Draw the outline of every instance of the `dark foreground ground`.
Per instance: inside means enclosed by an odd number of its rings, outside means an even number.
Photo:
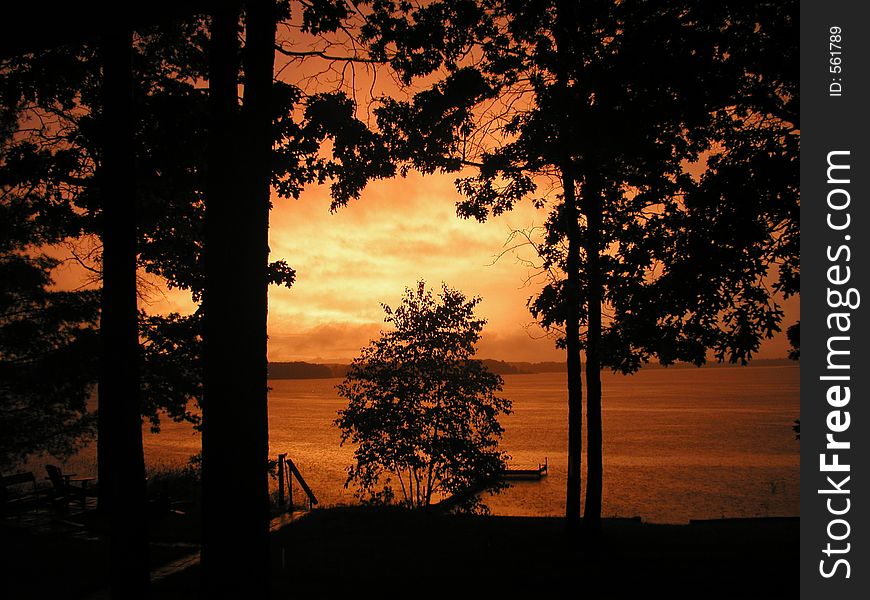
[[[599,542],[582,533],[568,538],[559,519],[535,518],[443,516],[382,509],[338,508],[316,511],[272,535],[273,587],[275,598],[301,597],[328,592],[352,592],[365,597],[376,594],[386,597],[486,594],[480,598],[529,591],[537,598],[556,593],[585,598],[654,597],[686,597],[789,598],[798,596],[799,519],[756,519],[712,521],[685,525],[651,525],[629,520],[606,520]],[[14,553],[4,564],[13,568],[3,581],[27,582],[27,588],[7,589],[6,598],[51,597],[62,587],[64,598],[75,598],[100,588],[101,543],[96,537],[87,542],[62,536],[44,538],[22,533],[10,536],[4,531],[3,554]],[[153,586],[154,599],[193,599],[198,597],[198,569],[194,567],[165,578]],[[182,552],[176,548],[157,546],[156,562],[169,560]]]

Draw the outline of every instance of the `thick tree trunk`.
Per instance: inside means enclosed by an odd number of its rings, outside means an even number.
[[[246,424],[250,429],[250,446],[246,449],[244,486],[249,497],[251,518],[250,540],[256,545],[254,560],[258,561],[254,567],[258,576],[269,578],[269,494],[267,464],[269,450],[268,437],[267,328],[268,294],[268,240],[273,144],[273,103],[272,98],[276,29],[276,15],[275,0],[247,0],[246,5],[246,39],[244,55],[245,86],[242,116],[244,157],[241,161],[244,205],[238,223],[244,233],[245,244],[240,248],[240,286],[244,292],[240,308],[244,316],[241,326],[245,335],[244,376],[251,398]]]
[[[576,530],[580,522],[582,489],[582,369],[580,345],[580,320],[579,316],[580,302],[580,235],[576,202],[575,183],[572,175],[563,168],[562,177],[565,203],[564,214],[566,233],[568,238],[567,279],[565,290],[565,301],[567,310],[565,335],[566,339],[568,391],[568,473],[566,507],[566,522],[569,529]]]
[[[220,3],[212,17],[210,69],[211,126],[205,240],[203,455],[203,515],[202,586],[206,597],[264,597],[268,594],[269,570],[268,440],[266,334],[269,184],[272,145],[270,99],[274,53],[275,21],[273,0],[252,0],[246,3],[245,108],[239,112],[237,97],[238,52],[237,31],[239,12],[238,3]]]
[[[587,417],[587,480],[584,524],[593,531],[599,529],[601,520],[603,474],[602,453],[603,448],[601,402],[602,396],[600,346],[602,322],[601,310],[603,284],[601,274],[602,191],[595,185],[590,185],[588,178],[583,190],[584,206],[587,224],[586,247],[588,286],[587,294],[588,310],[586,355]]]
[[[205,598],[218,597],[224,586],[231,586],[235,578],[249,576],[243,565],[235,564],[236,553],[241,563],[248,555],[250,549],[242,546],[234,553],[233,545],[239,529],[248,517],[240,507],[240,469],[238,447],[247,445],[245,428],[236,429],[236,418],[248,409],[249,399],[240,391],[240,371],[232,341],[238,316],[232,300],[237,288],[235,281],[234,247],[243,241],[234,239],[232,228],[234,201],[238,212],[244,207],[237,188],[236,139],[239,131],[237,90],[238,80],[238,53],[237,30],[240,7],[236,2],[216,3],[211,18],[209,69],[209,100],[210,122],[204,241],[203,357],[202,452],[202,534],[201,565],[202,591]],[[227,589],[229,595],[240,594],[233,586]]]
[[[113,598],[136,599],[148,594],[149,578],[144,461],[141,432],[141,412],[137,363],[139,359],[136,275],[137,265],[132,103],[132,31],[108,34],[102,41],[103,85],[103,151],[100,172],[102,207],[103,281],[100,330],[101,340],[101,368],[98,385],[99,418],[98,461],[101,511],[109,517],[110,539],[108,563],[110,586]]]
[[[566,360],[568,384],[568,472],[566,506],[566,525],[569,530],[576,530],[580,524],[582,491],[582,367],[580,345],[580,316],[581,298],[580,287],[581,247],[578,209],[577,205],[575,168],[570,153],[573,141],[571,130],[573,103],[569,77],[572,67],[572,28],[576,28],[577,3],[570,0],[563,0],[557,4],[555,35],[558,59],[557,70],[557,84],[560,97],[562,124],[559,133],[559,142],[563,152],[560,167],[564,204],[562,216],[564,231],[568,241],[568,253],[566,263],[565,305],[566,309],[565,334],[567,356]]]

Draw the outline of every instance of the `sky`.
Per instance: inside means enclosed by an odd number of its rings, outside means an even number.
[[[456,217],[454,176],[410,174],[405,178],[372,182],[359,199],[331,214],[328,186],[310,186],[297,201],[274,197],[270,228],[270,260],[285,259],[298,273],[293,288],[269,287],[269,359],[273,361],[347,361],[358,355],[361,348],[385,328],[382,304],[397,306],[406,287],[414,287],[421,278],[430,288],[440,289],[442,282],[461,291],[466,297],[481,296],[476,315],[488,319],[477,351],[480,356],[519,361],[562,360],[562,354],[543,330],[536,326],[525,304],[544,284],[540,277],[528,280],[535,271],[517,260],[517,256],[533,258],[529,248],[503,254],[511,230],[541,226],[546,215],[529,204],[484,223]],[[146,309],[152,312],[189,312],[193,307],[186,293],[179,291],[151,292]]]
[[[454,208],[459,195],[454,186],[455,175],[410,173],[407,177],[371,182],[355,202],[330,214],[328,186],[309,185],[297,201],[273,197],[270,233],[271,260],[283,259],[296,270],[296,282],[291,289],[271,287],[269,295],[269,360],[278,361],[348,362],[384,328],[382,303],[394,306],[399,303],[404,289],[422,279],[437,290],[443,282],[470,297],[481,296],[476,315],[488,320],[477,348],[479,357],[516,361],[564,361],[564,352],[555,348],[555,341],[536,325],[525,304],[546,283],[522,259],[535,259],[530,247],[504,253],[511,230],[542,226],[547,214],[524,202],[512,211],[483,223],[457,218]],[[292,61],[279,55],[276,64],[276,77],[310,91],[343,89],[359,100],[362,118],[370,117],[368,101],[382,93],[395,94],[399,88],[389,73],[361,66],[342,69],[316,61]],[[151,313],[192,312],[195,308],[186,292],[166,289],[158,282],[149,288],[140,303]],[[306,47],[298,31],[283,25],[279,29],[279,40],[290,40],[294,49],[339,51],[341,47],[323,46],[319,37]],[[763,344],[758,358],[783,358],[788,352],[786,336],[781,334]],[[799,319],[799,298],[787,301],[784,328]],[[69,285],[82,275],[71,270],[58,278]]]
[[[504,253],[511,230],[541,226],[546,214],[526,203],[485,223],[461,219],[455,215],[455,204],[459,196],[453,185],[454,175],[410,176],[373,182],[364,191],[361,198],[330,214],[329,195],[327,186],[310,186],[297,201],[273,197],[270,232],[271,260],[285,259],[298,273],[292,289],[271,287],[269,297],[269,360],[278,361],[346,362],[358,355],[360,350],[384,328],[382,303],[397,306],[405,287],[413,287],[420,278],[437,290],[443,282],[469,296],[481,296],[476,315],[487,320],[478,348],[479,357],[515,361],[563,361],[564,352],[555,348],[555,341],[536,325],[525,304],[545,283],[541,277],[532,277],[536,271],[520,260],[535,257],[529,248]],[[190,311],[192,306],[185,292],[171,291],[151,295],[146,309],[152,312]],[[789,347],[783,333],[764,344],[758,358],[784,358]],[[798,319],[799,299],[787,302],[786,325]]]

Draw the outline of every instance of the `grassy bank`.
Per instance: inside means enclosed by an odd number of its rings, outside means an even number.
[[[493,595],[530,589],[537,596],[569,589],[590,598],[608,598],[654,591],[674,597],[796,597],[798,593],[798,558],[799,524],[798,519],[756,519],[716,521],[686,525],[653,525],[627,520],[605,520],[601,540],[595,541],[587,535],[566,536],[559,518],[459,517],[409,513],[401,510],[354,508],[318,510],[273,535],[273,597],[328,591],[381,594],[385,596],[455,594],[460,591]],[[197,574],[193,568],[155,585],[155,598],[196,598]]]
[[[568,537],[559,519],[547,518],[442,516],[389,509],[346,507],[315,511],[272,535],[273,598],[331,591],[390,597],[405,595],[507,594],[528,589],[536,597],[569,589],[588,598],[643,597],[654,592],[672,597],[784,598],[798,596],[798,519],[747,519],[712,521],[682,525],[652,525],[630,520],[605,520],[599,540],[583,533]],[[80,598],[105,587],[104,569],[107,547],[104,538],[92,530],[39,532],[3,527],[4,598],[43,598],[61,594],[67,598]],[[181,519],[161,519],[153,531],[152,561],[155,567],[196,550],[194,546],[171,546],[172,531],[186,539],[190,533]],[[196,566],[154,584],[154,599],[198,598],[198,574]]]

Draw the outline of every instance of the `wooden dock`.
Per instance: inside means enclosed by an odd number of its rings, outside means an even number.
[[[546,457],[544,462],[539,464],[537,468],[527,469],[506,469],[502,474],[502,478],[506,480],[521,481],[537,481],[548,475],[548,460]]]

